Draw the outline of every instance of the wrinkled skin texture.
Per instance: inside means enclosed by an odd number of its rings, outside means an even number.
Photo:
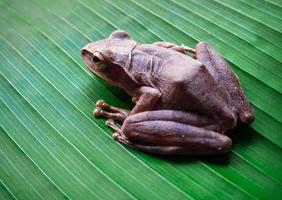
[[[238,121],[249,125],[254,119],[254,114],[247,100],[237,77],[225,61],[210,45],[205,42],[198,43],[195,49],[166,42],[158,42],[151,44],[140,44],[135,41],[125,32],[121,30],[116,30],[108,38],[87,44],[81,51],[83,61],[92,72],[111,84],[121,88],[128,93],[136,104],[131,111],[110,106],[102,100],[97,101],[94,115],[109,118],[105,123],[116,131],[113,136],[116,140],[134,148],[150,153],[172,155],[180,154],[189,155],[203,155],[220,154],[228,152],[232,145],[231,139],[224,135],[226,131],[234,128]],[[122,128],[117,127],[115,121],[122,123]],[[186,55],[188,51],[192,56]]]

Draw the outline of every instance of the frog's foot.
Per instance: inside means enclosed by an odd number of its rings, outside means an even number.
[[[113,119],[117,121],[123,122],[127,116],[128,116],[130,111],[128,110],[123,109],[108,105],[108,104],[103,101],[105,100],[98,100],[96,103],[96,107],[93,112],[94,116],[96,117],[101,116],[109,119]]]
[[[115,131],[120,134],[122,133],[122,131],[118,126],[113,119],[109,119],[107,120],[106,120],[105,124],[109,127],[111,128]]]
[[[109,119],[106,121],[106,125],[111,128],[115,131],[116,131],[112,136],[114,139],[127,145],[130,145],[130,143],[126,137],[126,135],[125,137],[122,131],[117,125],[113,119]]]
[[[116,141],[120,142],[129,146],[133,146],[131,144],[125,136],[120,134],[121,133],[115,132],[112,136]]]
[[[152,44],[154,45],[165,48],[173,50],[181,53],[185,53],[189,52],[193,54],[193,56],[196,52],[196,50],[192,48],[186,46],[182,44],[183,45],[179,45],[181,46],[172,43],[166,42],[156,42]]]

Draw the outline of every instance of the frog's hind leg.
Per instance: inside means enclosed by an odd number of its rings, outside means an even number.
[[[253,111],[245,95],[241,86],[238,77],[234,73],[231,68],[228,64],[209,44],[205,42],[199,42],[196,47],[196,59],[203,63],[207,68],[215,79],[219,82],[222,80],[224,81],[224,85],[229,93],[231,97],[232,106],[236,109],[235,112],[237,112],[241,122],[249,124],[254,120],[254,116]]]
[[[146,152],[158,154],[169,155],[177,155],[186,154],[184,153],[188,151],[187,150],[185,147],[179,146],[165,146],[159,145],[161,146],[153,145],[138,144],[130,142],[123,133],[123,132],[118,126],[113,119],[109,119],[106,121],[106,125],[113,129],[115,132],[112,137],[117,141],[122,143],[133,148]]]
[[[118,108],[110,105],[104,102],[104,100],[98,100],[96,103],[96,107],[93,112],[94,116],[101,116],[106,118],[115,120],[121,122],[123,122],[127,116],[128,116],[130,111],[125,109]]]
[[[190,113],[186,113],[181,111],[172,111],[163,110],[159,111],[152,111],[135,114],[130,116],[125,120],[121,130],[127,141],[118,138],[116,139],[134,148],[150,153],[172,155],[203,155],[220,154],[228,152],[231,148],[232,142],[227,136],[218,133],[201,127],[207,126],[213,122],[206,119],[202,120]]]

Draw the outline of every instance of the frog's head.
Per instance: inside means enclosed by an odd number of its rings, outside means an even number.
[[[110,83],[119,86],[123,87],[121,82],[128,82],[128,80],[121,80],[124,79],[133,79],[128,74],[126,69],[130,63],[131,59],[131,53],[132,49],[136,46],[136,42],[130,38],[127,32],[121,30],[117,30],[110,34],[108,38],[94,42],[88,44],[82,49],[81,54],[83,61],[90,70],[95,74]]]

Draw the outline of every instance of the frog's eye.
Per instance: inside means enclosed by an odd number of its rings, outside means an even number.
[[[93,55],[93,59],[92,57],[93,62],[95,65],[97,69],[101,69],[105,68],[104,60],[104,56],[102,54],[98,52],[94,52]]]

